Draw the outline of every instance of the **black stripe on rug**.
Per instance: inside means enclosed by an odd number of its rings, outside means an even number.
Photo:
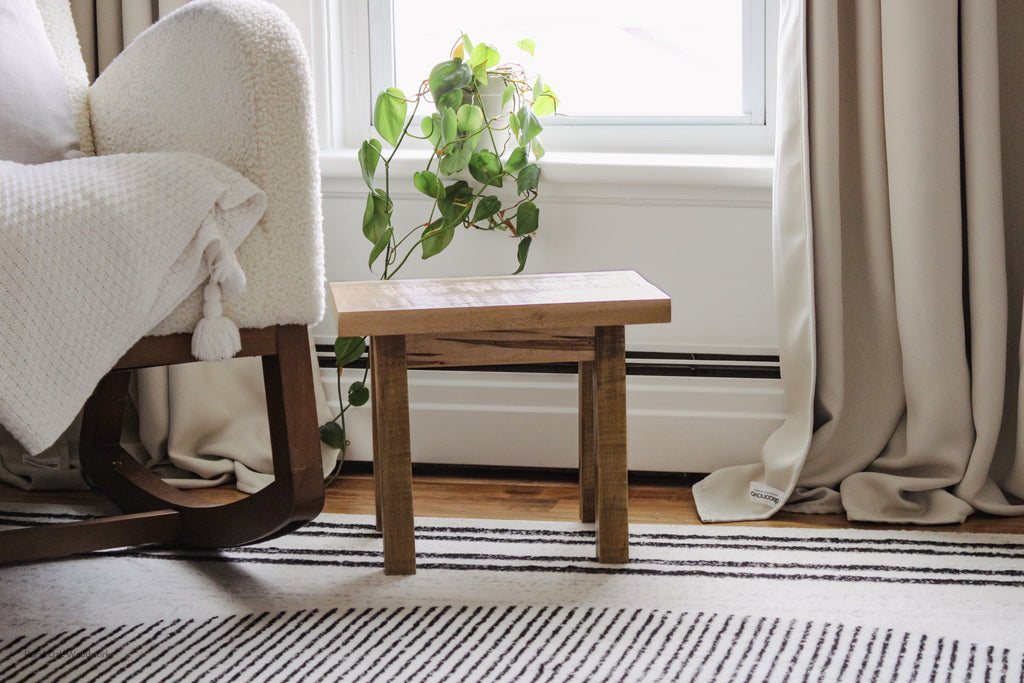
[[[594,575],[682,577],[754,580],[803,581],[948,586],[968,586],[1024,588],[1024,571],[994,571],[954,569],[942,570],[949,576],[930,576],[928,569],[882,567],[886,571],[912,571],[923,574],[919,576],[894,576],[868,573],[860,566],[853,567],[859,574],[835,573],[836,565],[818,565],[820,573],[809,571],[770,571],[777,568],[768,563],[747,563],[743,569],[732,568],[719,570],[699,567],[704,566],[728,566],[727,563],[705,562],[680,562],[681,568],[657,568],[642,566],[642,562],[632,559],[628,565],[602,565],[593,560],[570,558],[576,564],[556,560],[548,564],[498,564],[502,560],[513,563],[523,562],[522,556],[487,555],[488,562],[463,563],[459,562],[427,561],[428,553],[417,553],[417,570],[477,571],[507,573],[544,573]],[[236,556],[243,548],[217,552],[180,550],[154,551],[137,550],[96,553],[92,557],[127,557],[190,562],[210,562],[241,565],[258,564],[303,567],[384,568],[381,553],[367,553],[368,560],[281,557],[252,555]],[[342,551],[331,555],[345,555]],[[1005,575],[1006,579],[995,577]]]
[[[675,547],[753,549],[776,549],[781,551],[816,550],[851,552],[990,557],[1024,557],[1024,543],[920,540],[909,538],[856,538],[820,535],[812,538],[796,536],[735,534],[719,535],[675,533],[636,533],[630,532],[630,547]],[[501,528],[464,526],[458,527],[416,525],[416,539],[421,540],[516,543],[527,544],[593,545],[594,541],[593,529],[570,530]],[[312,521],[289,535],[316,538],[381,538],[373,524],[347,523],[329,523]],[[66,521],[82,521],[95,516],[60,513],[41,514],[0,511],[0,527],[17,528]]]
[[[725,578],[743,580],[806,581],[877,584],[1024,587],[1024,545],[1014,542],[965,541],[893,536],[873,538],[867,536],[703,533],[631,533],[632,560],[626,565],[600,565],[593,560],[594,532],[589,529],[527,529],[499,527],[424,525],[417,527],[418,567],[422,570],[475,571],[518,573]],[[382,567],[380,536],[368,523],[315,522],[279,541],[219,551],[143,548],[96,553],[84,557],[132,557],[159,560],[322,567]],[[0,525],[19,526],[71,518],[75,515],[4,513]],[[1003,564],[971,562],[980,558],[999,558]],[[652,552],[665,549],[681,552],[655,557]],[[437,542],[448,546],[442,551],[431,550]],[[372,538],[373,544],[358,543]],[[517,551],[526,544],[528,552]]]
[[[0,639],[0,679],[13,683],[77,681],[385,681],[506,681],[544,683],[571,681],[804,681],[995,681],[1022,680],[1024,663],[1018,652],[930,636],[820,622],[738,615],[644,609],[547,606],[450,606],[309,610],[224,616],[201,620],[181,619]]]

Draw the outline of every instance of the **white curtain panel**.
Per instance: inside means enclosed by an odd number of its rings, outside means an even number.
[[[983,1],[783,0],[780,26],[778,124],[774,219],[776,288],[782,370],[789,418],[763,447],[759,465],[723,469],[707,477],[693,491],[703,521],[763,520],[781,509],[815,513],[843,512],[853,520],[929,524],[959,523],[975,510],[999,514],[1024,514],[1024,445],[1017,445],[1021,288],[1006,266],[1024,256],[1007,251],[1017,240],[1004,230],[996,3]]]
[[[188,0],[70,0],[73,14],[83,54],[91,81],[139,34],[157,20],[185,4]]]

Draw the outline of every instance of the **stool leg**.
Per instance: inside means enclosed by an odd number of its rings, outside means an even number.
[[[414,574],[416,569],[412,495],[412,479],[408,392],[405,337],[400,335],[374,337],[371,351],[373,379],[378,404],[375,410],[378,422],[376,452],[379,462],[380,490],[379,500],[383,538],[385,574]]]
[[[596,456],[597,560],[603,563],[628,563],[628,477],[626,443],[625,368],[624,326],[605,326],[595,328],[595,392],[597,432]]]
[[[596,439],[594,413],[595,409],[594,394],[594,364],[591,360],[578,363],[579,391],[579,515],[582,522],[590,523],[595,521],[595,486],[596,474],[595,470],[596,460],[595,446]]]
[[[376,370],[374,366],[375,355],[373,351],[375,342],[371,337],[370,344],[370,351],[368,359],[370,367],[371,410],[372,426],[372,458],[373,464],[372,469],[374,484],[375,516],[375,527],[378,532],[382,532],[381,509],[382,492],[381,485],[382,478],[381,473],[382,468],[380,450],[379,409],[384,401],[379,392],[379,383],[375,381],[376,375]]]

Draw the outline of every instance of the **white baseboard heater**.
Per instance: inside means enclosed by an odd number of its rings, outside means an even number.
[[[777,357],[768,355],[701,354],[627,351],[627,417],[629,469],[636,471],[702,473],[727,465],[757,462],[762,443],[784,419],[784,405]],[[413,462],[452,465],[545,468],[573,468],[577,462],[577,378],[574,364],[481,368],[414,370],[409,375]],[[345,415],[351,444],[348,457],[354,461],[372,461],[370,407],[351,408]],[[338,409],[334,362],[331,346],[317,346],[323,382],[333,411]],[[354,368],[346,368],[342,388],[363,376]]]

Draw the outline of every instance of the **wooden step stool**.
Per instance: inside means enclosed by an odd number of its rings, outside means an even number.
[[[510,276],[331,283],[330,288],[340,336],[370,336],[370,369],[373,417],[373,466],[376,495],[377,528],[383,533],[385,574],[415,574],[415,558],[407,368],[418,368],[566,362],[579,362],[580,490],[580,520],[597,523],[597,560],[603,563],[628,562],[627,478],[624,325],[670,321],[671,298],[633,271],[616,271]]]

